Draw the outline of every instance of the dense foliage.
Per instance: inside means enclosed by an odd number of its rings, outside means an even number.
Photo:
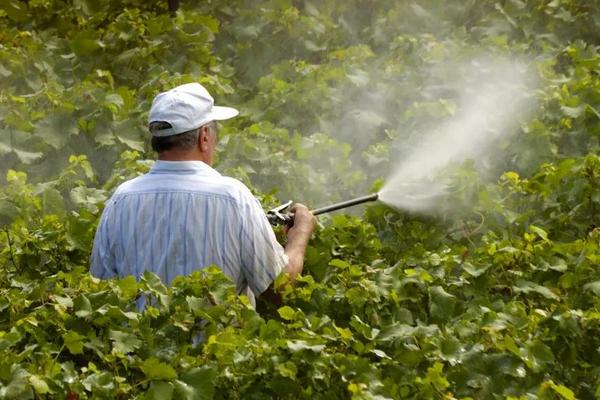
[[[597,1],[571,0],[440,1],[306,0],[180,2],[178,12],[168,12],[168,2],[96,0],[3,0],[0,9],[0,398],[357,398],[559,398],[600,398],[600,55],[600,7]],[[460,61],[480,55],[528,58],[539,82],[535,114],[519,123],[518,134],[508,143],[501,143],[502,164],[483,176],[469,162],[456,168],[451,199],[455,210],[431,216],[401,212],[380,204],[369,207],[361,217],[342,215],[324,218],[308,249],[304,276],[292,288],[282,275],[277,282],[286,300],[281,308],[261,303],[257,313],[215,267],[179,279],[169,289],[149,273],[142,279],[99,281],[87,273],[91,241],[105,200],[119,183],[146,171],[154,156],[148,149],[145,119],[153,95],[182,82],[199,81],[222,103],[239,107],[243,115],[222,125],[219,170],[249,184],[267,207],[289,198],[315,205],[378,189],[397,159],[411,151],[406,144],[456,111],[456,94],[465,72]],[[133,299],[145,295],[152,305],[139,314]]]

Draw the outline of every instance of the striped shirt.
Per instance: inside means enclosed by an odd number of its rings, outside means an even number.
[[[126,182],[119,186],[106,205],[97,229],[91,260],[91,274],[100,278],[122,277],[132,275],[139,279],[145,270],[154,272],[168,285],[177,275],[185,275],[213,264],[218,266],[233,280],[239,293],[245,292],[251,298],[264,292],[287,264],[287,258],[282,247],[278,242],[261,206],[245,185],[235,179],[223,176],[201,161],[162,161],[158,160],[147,174]]]

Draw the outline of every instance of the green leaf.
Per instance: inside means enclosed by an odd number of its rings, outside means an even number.
[[[350,266],[350,264],[340,259],[332,259],[329,263],[329,265],[340,269],[348,269]]]
[[[36,393],[41,394],[45,394],[50,392],[49,386],[43,378],[37,375],[32,375],[29,377],[29,381],[33,387]]]
[[[288,306],[283,306],[277,310],[280,317],[286,320],[290,321],[294,320],[296,315],[296,311],[290,307]]]
[[[181,375],[181,380],[194,389],[194,395],[193,399],[202,400],[208,400],[214,398],[216,380],[218,373],[215,369],[209,366],[202,366],[190,369]],[[181,394],[181,393],[177,388],[177,382],[176,384],[176,393]]]
[[[29,164],[35,162],[43,156],[43,152],[37,152],[27,151],[16,147],[10,146],[0,142],[0,155],[9,153],[14,152],[22,163]]]
[[[111,93],[113,94],[108,94],[105,98],[105,102],[110,105],[114,105],[116,108],[120,108],[124,105],[124,101],[122,97],[120,95],[116,93]]]
[[[85,56],[91,54],[102,47],[102,43],[98,39],[97,33],[93,30],[85,30],[76,34],[70,43],[71,48],[74,53],[79,56]]]
[[[433,15],[428,11],[424,8],[416,3],[411,3],[410,6],[415,15],[419,18],[425,20],[434,18],[433,17]]]
[[[27,4],[20,1],[14,0],[2,0],[0,3],[0,10],[3,10],[7,14],[9,18],[16,22],[21,22],[26,21],[29,17],[27,8]]]
[[[4,199],[0,199],[0,225],[9,225],[18,213],[18,209],[14,203],[10,201]]]
[[[149,271],[144,271],[141,282],[146,284],[149,289],[153,292],[157,294],[162,294],[166,293],[167,289],[165,285],[157,275]]]
[[[280,375],[291,379],[295,379],[297,374],[297,368],[295,364],[291,362],[286,362],[277,365],[276,368]]]
[[[566,116],[573,118],[579,118],[584,113],[586,108],[584,104],[575,107],[561,106],[561,109]]]
[[[384,351],[378,349],[374,349],[370,351],[378,357],[382,359],[386,359],[391,360],[392,358],[387,355]]]
[[[81,354],[83,351],[83,344],[84,346],[83,340],[85,337],[74,331],[70,331],[62,335],[65,346],[73,354]]]
[[[130,275],[123,278],[118,281],[117,284],[125,301],[132,299],[137,295],[138,289],[138,285],[137,281],[134,277]]]
[[[71,190],[70,195],[71,200],[78,206],[86,208],[93,212],[97,212],[98,208],[98,204],[100,204],[106,200],[106,194],[103,190],[99,190],[94,188],[90,188],[79,186]]]
[[[42,197],[43,201],[43,209],[45,213],[50,214],[55,214],[64,217],[65,211],[65,204],[64,199],[61,193],[55,188],[46,186],[43,189]]]
[[[0,397],[10,399],[30,399],[34,398],[34,394],[29,379],[30,374],[19,365],[13,364],[8,371],[3,371],[2,375],[6,374],[5,379],[7,382],[6,386],[0,386]]]
[[[22,338],[21,334],[16,327],[12,327],[10,332],[0,331],[0,350],[5,350],[17,344]]]
[[[304,350],[308,350],[310,351],[319,353],[325,349],[325,345],[320,344],[316,345],[312,345],[307,342],[303,340],[289,340],[291,341],[287,341],[287,346],[292,352],[296,352]]]
[[[600,296],[600,281],[596,281],[585,284],[583,287],[584,290],[590,291],[596,295],[596,296]]]
[[[343,339],[350,340],[353,338],[353,335],[351,330],[347,328],[342,328],[335,326],[336,331],[338,332]]]
[[[512,288],[518,293],[523,293],[527,294],[531,293],[535,293],[539,294],[548,299],[554,300],[558,301],[560,298],[554,293],[549,289],[544,286],[535,283],[530,281],[522,280],[523,279],[516,281],[516,285]]]
[[[541,371],[549,365],[554,362],[555,359],[551,349],[546,345],[538,340],[535,340],[530,342],[525,345],[525,350],[522,356],[523,361],[527,364],[527,366],[535,371]]]
[[[121,331],[111,330],[109,336],[113,343],[112,354],[125,355],[125,354],[133,352],[141,346],[142,342],[133,334]]]
[[[430,296],[429,307],[430,313],[433,318],[439,321],[446,321],[452,318],[454,309],[456,302],[456,298],[454,295],[447,293],[441,286],[434,286],[429,289],[429,298]]]
[[[152,357],[145,360],[142,364],[141,369],[144,373],[147,378],[153,380],[169,380],[177,378],[177,374],[173,367],[165,363],[161,362],[157,359]]]
[[[95,372],[90,375],[81,382],[83,386],[87,391],[96,393],[97,392],[106,394],[110,392],[114,389],[115,385],[113,374],[107,371],[103,371],[99,372]]]
[[[43,157],[43,153],[41,152],[34,152],[13,148],[14,152],[21,161],[26,164],[30,164],[33,163]]]
[[[573,391],[567,387],[563,385],[555,384],[554,382],[550,381],[549,380],[550,387],[564,399],[569,400],[576,400],[576,397]]]
[[[443,373],[443,369],[444,365],[439,362],[435,362],[434,365],[427,370],[426,379],[423,381],[439,389],[446,389],[451,385]]]
[[[0,63],[0,76],[6,78],[12,75],[12,71],[8,70],[5,66]]]
[[[65,308],[72,308],[73,306],[73,301],[70,297],[66,297],[60,296],[55,295],[54,297],[53,295],[53,300],[60,305]]]
[[[145,398],[149,400],[170,400],[173,398],[174,388],[173,384],[170,382],[153,381],[151,384],[149,389],[146,394]]]
[[[81,318],[86,318],[92,314],[92,308],[91,303],[87,296],[82,294],[73,301],[73,306],[75,313],[75,315]]]
[[[505,348],[515,355],[519,357],[521,356],[521,353],[514,340],[510,335],[505,335],[504,338],[504,344]]]
[[[547,232],[540,228],[534,225],[530,225],[529,228],[530,231],[536,233],[543,241],[548,242],[549,242]]]
[[[468,262],[465,262],[462,266],[463,270],[469,274],[470,276],[477,277],[481,276],[483,273],[487,271],[488,267],[477,267]]]
[[[196,392],[195,388],[180,380],[175,380],[173,383],[174,390],[174,394],[177,399],[192,400],[199,398]]]
[[[48,116],[36,123],[35,135],[41,137],[47,143],[56,149],[61,149],[72,140],[71,135],[77,135],[79,132],[77,120],[72,115],[58,112],[55,112],[48,115]]]
[[[402,323],[396,323],[389,326],[384,327],[381,331],[377,337],[377,340],[385,342],[389,341],[393,341],[399,338],[403,338],[413,336],[416,328],[410,325]]]

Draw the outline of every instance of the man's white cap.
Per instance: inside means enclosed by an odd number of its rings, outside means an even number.
[[[157,136],[164,137],[178,134],[195,129],[213,120],[225,120],[234,117],[240,113],[236,109],[229,107],[214,106],[214,100],[205,88],[198,83],[190,83],[175,87],[175,88],[159,94],[154,98],[150,111],[148,121],[150,123],[159,121],[163,121],[170,124],[171,128],[154,131],[152,136]]]

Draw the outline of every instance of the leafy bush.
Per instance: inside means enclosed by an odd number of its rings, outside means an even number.
[[[6,1],[0,4],[0,192],[0,398],[376,398],[600,398],[600,229],[600,201],[598,4],[585,1],[425,1],[421,2],[351,1],[241,1],[181,2],[179,11],[169,14],[167,2],[113,1]],[[190,81],[201,81],[220,102],[241,108],[243,114],[220,129],[222,152],[217,168],[248,183],[267,207],[289,197],[316,205],[379,189],[399,155],[410,151],[409,142],[454,113],[464,69],[446,67],[480,54],[529,58],[539,84],[534,116],[519,122],[513,141],[498,144],[503,162],[485,176],[469,162],[452,168],[451,206],[431,216],[401,212],[380,204],[368,207],[362,216],[324,215],[307,251],[305,273],[292,288],[283,276],[276,283],[284,295],[284,306],[259,303],[257,313],[217,268],[203,270],[165,287],[154,275],[101,282],[87,274],[92,237],[105,200],[120,182],[145,172],[151,164],[144,119],[153,95],[164,88]]]

